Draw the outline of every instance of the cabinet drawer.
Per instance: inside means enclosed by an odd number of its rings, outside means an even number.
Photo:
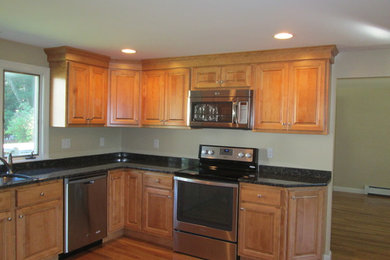
[[[4,191],[0,192],[0,212],[2,211],[6,211],[11,209],[14,205],[14,190],[6,190],[8,191]]]
[[[173,189],[173,180],[172,175],[168,174],[154,173],[149,172],[145,172],[143,176],[143,184],[146,186],[161,188],[169,189]]]
[[[248,184],[246,185],[241,185],[241,195],[240,200],[242,201],[263,204],[277,206],[281,206],[282,196],[282,190],[277,188],[272,188],[262,185]]]
[[[36,184],[30,185],[17,189],[17,206],[20,207],[33,204],[44,202],[56,199],[62,198],[63,194],[63,186],[62,181],[57,180],[53,181]]]

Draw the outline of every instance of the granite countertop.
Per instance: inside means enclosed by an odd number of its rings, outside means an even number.
[[[198,161],[194,159],[171,157],[125,153],[106,154],[59,159],[17,164],[14,165],[14,173],[28,175],[32,179],[12,178],[0,178],[0,189],[3,188],[28,184],[32,183],[84,174],[121,168],[127,168],[168,173],[173,173],[177,171],[185,169],[198,164]],[[242,178],[238,180],[241,182],[286,187],[326,186],[330,181],[332,172],[326,171],[266,166],[260,166],[257,176],[249,178]]]

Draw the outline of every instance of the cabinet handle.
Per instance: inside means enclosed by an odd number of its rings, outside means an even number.
[[[19,215],[19,217],[21,220],[24,216],[23,215]]]
[[[45,194],[46,193],[42,192],[41,191],[40,196],[44,196]]]
[[[262,194],[257,194],[258,199],[259,198],[262,198]]]
[[[8,221],[12,221],[12,218],[10,217],[7,218]]]
[[[244,211],[246,209],[244,208],[240,208],[241,211]]]
[[[317,198],[317,196],[292,196],[293,201],[294,200],[299,199],[306,199],[313,198]]]
[[[220,84],[223,84],[224,82],[224,80],[220,80]]]
[[[167,195],[167,198],[169,199],[173,198],[169,195]]]
[[[286,123],[282,123],[282,126],[286,126],[287,124]]]
[[[288,123],[288,124],[289,129],[292,125],[292,123]]]
[[[219,84],[221,82],[217,80],[216,83],[217,84]]]
[[[157,183],[160,183],[160,179],[155,179],[156,184]]]

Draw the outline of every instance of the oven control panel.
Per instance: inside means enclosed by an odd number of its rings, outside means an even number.
[[[253,148],[231,147],[222,146],[200,145],[199,158],[202,159],[212,159],[227,160],[236,161],[249,162],[253,162],[257,148]]]

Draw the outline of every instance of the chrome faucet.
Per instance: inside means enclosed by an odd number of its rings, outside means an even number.
[[[1,157],[0,156],[0,160],[4,165],[7,169],[7,170],[5,174],[13,174],[13,173],[12,153],[10,153],[7,158],[8,162],[4,159]]]

